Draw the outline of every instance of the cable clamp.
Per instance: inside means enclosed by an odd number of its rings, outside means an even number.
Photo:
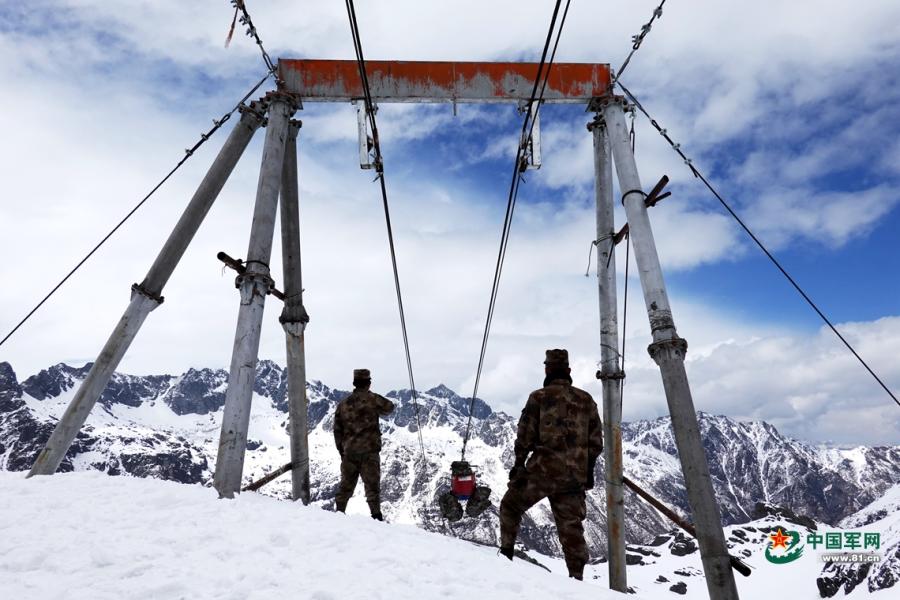
[[[608,373],[603,373],[600,369],[596,373],[596,379],[603,381],[612,380],[624,380],[626,375],[624,371],[620,370],[614,372]]]

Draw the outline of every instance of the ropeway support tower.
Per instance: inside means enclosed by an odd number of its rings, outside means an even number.
[[[163,289],[256,130],[265,124],[266,130],[247,259],[225,261],[238,271],[239,309],[213,485],[224,498],[240,492],[254,379],[266,298],[274,293],[285,300],[280,320],[286,335],[293,499],[308,502],[310,485],[306,411],[305,330],[309,319],[302,301],[298,178],[296,142],[301,123],[290,118],[307,102],[356,102],[360,112],[363,90],[356,61],[279,60],[277,90],[241,109],[241,116],[144,279],[133,286],[130,303],[31,469],[29,476],[54,473],[150,312],[163,303]],[[596,115],[588,127],[593,137],[596,197],[601,370],[603,396],[610,588],[626,592],[623,471],[621,439],[621,389],[623,376],[618,348],[616,287],[613,165],[618,178],[653,338],[648,352],[659,365],[710,595],[712,600],[736,600],[738,596],[684,364],[687,344],[676,331],[647,211],[659,189],[644,193],[625,122],[626,102],[613,94],[608,64],[556,63],[550,66],[543,103],[581,104]],[[529,103],[537,64],[512,63],[366,61],[371,97],[374,102]],[[281,210],[284,292],[277,292],[269,267],[273,244],[275,216]],[[529,149],[521,169],[540,167],[540,128],[537,124],[522,143]],[[361,168],[373,167],[365,115],[358,120]]]

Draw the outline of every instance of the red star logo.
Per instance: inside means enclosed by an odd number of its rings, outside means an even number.
[[[769,536],[772,544],[772,549],[777,549],[775,548],[781,547],[787,550],[787,546],[786,542],[791,539],[789,536],[785,535],[780,527],[779,527],[777,531]]]

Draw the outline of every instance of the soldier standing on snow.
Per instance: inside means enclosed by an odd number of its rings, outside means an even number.
[[[586,490],[594,487],[594,465],[603,448],[601,424],[596,403],[588,393],[572,386],[567,350],[546,350],[544,387],[531,393],[520,417],[515,448],[515,463],[510,472],[509,484],[500,506],[501,544],[500,553],[512,560],[515,543],[522,517],[529,508],[544,498],[549,498],[570,577],[580,580],[589,557],[582,524],[586,516]]]
[[[369,369],[355,369],[354,374],[354,391],[345,399],[339,403],[335,413],[334,428],[335,443],[341,458],[341,479],[336,498],[336,511],[345,512],[348,501],[352,496],[359,477],[362,477],[367,502],[373,519],[383,521],[380,504],[380,462],[381,434],[378,417],[391,413],[395,407],[394,403],[379,395],[370,391],[371,378]]]

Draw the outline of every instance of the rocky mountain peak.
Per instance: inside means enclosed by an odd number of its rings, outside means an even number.
[[[0,362],[0,413],[14,410],[21,405],[20,398],[22,394],[22,388],[11,365],[7,362]]]
[[[10,363],[6,362],[0,362],[0,389],[17,389],[20,387],[15,373]]]
[[[437,386],[426,391],[425,394],[438,398],[442,398],[447,399],[459,397],[456,393],[445,385],[442,383]]]
[[[80,368],[70,366],[64,363],[59,363],[44,370],[26,379],[22,384],[24,391],[38,400],[43,400],[57,396],[73,387],[76,381],[84,378],[94,363],[88,363]]]

